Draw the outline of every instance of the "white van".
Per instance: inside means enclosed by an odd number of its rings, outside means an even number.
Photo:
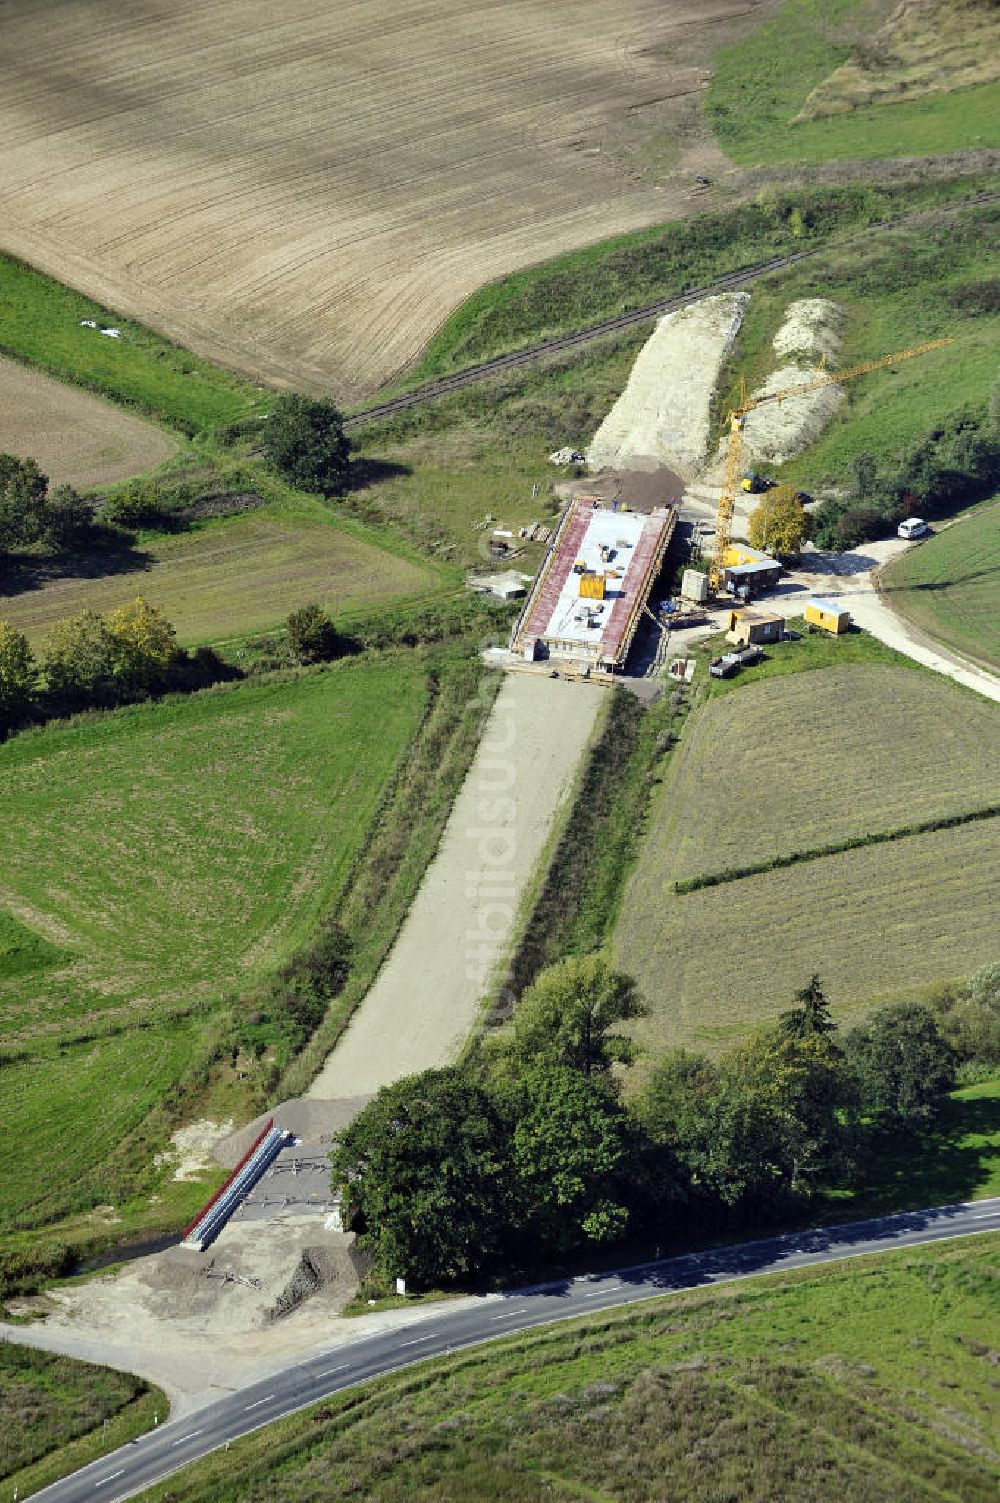
[[[913,517],[905,520],[899,524],[897,531],[898,536],[903,539],[910,540],[916,539],[929,534],[931,530],[927,522],[917,517]]]

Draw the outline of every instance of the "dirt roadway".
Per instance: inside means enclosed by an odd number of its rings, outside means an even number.
[[[498,697],[473,766],[452,811],[437,857],[430,867],[395,946],[374,985],[307,1095],[332,1100],[371,1093],[404,1075],[453,1061],[474,1025],[493,972],[511,940],[518,909],[605,698],[597,687],[517,673],[509,675]]]
[[[886,562],[913,545],[897,538],[863,545],[859,548],[842,554],[804,552],[801,568],[789,577],[792,582],[801,584],[811,592],[835,598],[849,610],[854,622],[879,640],[917,662],[994,701],[1000,702],[1000,678],[933,641],[891,610],[878,590],[877,572]]]

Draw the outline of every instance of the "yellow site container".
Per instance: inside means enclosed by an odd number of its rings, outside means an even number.
[[[586,572],[580,576],[580,597],[603,600],[605,595],[605,581],[604,576],[595,572]]]
[[[805,604],[804,617],[806,622],[833,634],[842,634],[848,631],[850,626],[850,615],[848,611],[839,607],[835,602],[814,597]]]
[[[770,563],[777,562],[765,553],[740,542],[731,542],[726,548],[724,556],[724,567],[728,568],[765,562]]]

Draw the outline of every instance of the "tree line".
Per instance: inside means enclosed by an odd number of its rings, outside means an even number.
[[[1000,1065],[1000,965],[981,973],[966,987],[940,994],[936,1011],[915,1002],[885,1007],[845,1034],[834,1023],[818,976],[797,994],[793,1008],[717,1059],[677,1048],[658,1057],[640,1091],[623,1101],[620,1066],[634,1062],[636,1049],[622,1028],[645,1012],[634,982],[599,953],[562,960],[541,972],[512,1017],[465,1066],[427,1071],[383,1088],[341,1136],[331,1154],[332,1186],[346,1218],[372,1253],[378,1278],[405,1277],[414,1289],[456,1284],[503,1271],[533,1269],[589,1246],[641,1237],[664,1248],[695,1236],[739,1233],[795,1216],[828,1191],[857,1185],[870,1141],[890,1126],[897,1139],[919,1134],[940,1110],[961,1068]]]

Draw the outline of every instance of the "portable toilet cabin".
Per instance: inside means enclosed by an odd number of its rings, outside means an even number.
[[[849,611],[840,607],[837,603],[828,599],[814,597],[807,601],[804,610],[804,618],[808,624],[837,635],[847,632],[851,625]]]
[[[759,645],[782,641],[784,623],[783,618],[778,615],[743,609],[730,611],[727,640],[741,646]]]

